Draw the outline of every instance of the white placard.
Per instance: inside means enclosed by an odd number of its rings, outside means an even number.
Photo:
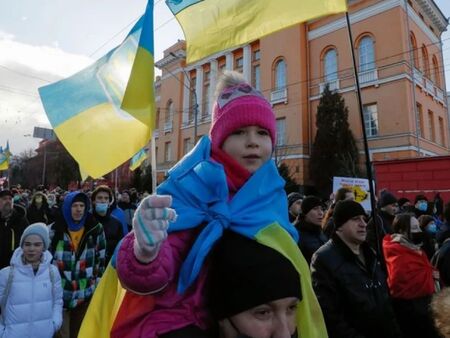
[[[372,210],[371,205],[370,199],[369,180],[362,178],[340,177],[333,177],[333,193],[336,194],[337,190],[344,187],[350,189],[354,192],[355,196],[355,201],[359,202],[363,207],[366,211],[370,212]]]

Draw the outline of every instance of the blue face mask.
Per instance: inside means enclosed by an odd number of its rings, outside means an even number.
[[[437,232],[437,226],[435,222],[431,222],[433,223],[428,224],[426,228],[426,231],[431,234],[436,234]]]
[[[108,209],[109,205],[108,203],[96,203],[95,205],[95,209],[98,214],[102,215],[106,214]]]
[[[21,195],[15,195],[13,199],[14,202],[19,202],[21,197],[19,196]]]
[[[427,211],[428,207],[428,206],[427,202],[420,202],[418,206],[418,210],[423,211],[423,212]]]

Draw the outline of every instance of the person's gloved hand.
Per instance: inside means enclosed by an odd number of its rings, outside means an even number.
[[[161,244],[167,237],[167,229],[170,221],[175,221],[177,216],[175,210],[170,208],[172,201],[172,197],[168,195],[151,195],[142,200],[134,215],[132,223],[135,234],[134,249],[134,253],[137,259],[144,263],[148,263],[155,259],[158,254]]]

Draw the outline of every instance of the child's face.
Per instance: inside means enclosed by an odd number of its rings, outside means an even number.
[[[258,126],[248,126],[236,130],[226,138],[222,146],[222,149],[233,158],[242,166],[247,169],[251,173],[253,173],[259,169],[266,161],[270,159],[272,151],[272,141],[269,132],[265,129]]]

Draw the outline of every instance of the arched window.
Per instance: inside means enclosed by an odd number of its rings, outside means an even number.
[[[172,100],[170,99],[167,103],[166,107],[165,122],[169,122],[172,121],[174,114],[174,105]]]
[[[329,83],[330,82],[337,80],[337,53],[335,48],[329,50],[325,53],[324,60],[324,66],[323,64],[324,70],[324,74],[325,82]]]
[[[422,71],[427,78],[430,78],[430,73],[429,60],[427,48],[424,44],[422,47]]]
[[[439,64],[436,55],[433,55],[432,61],[433,65],[432,74],[432,80],[439,88],[440,86],[440,73]]]
[[[358,49],[359,55],[359,71],[362,72],[371,70],[375,68],[375,61],[374,42],[371,36],[364,36],[360,41]]]
[[[284,59],[280,59],[276,62],[275,67],[275,89],[282,89],[286,87],[286,63]]]
[[[420,68],[419,63],[419,53],[415,36],[414,35],[411,31],[410,33],[411,49],[412,49],[413,57],[413,62],[414,66],[418,69]]]

